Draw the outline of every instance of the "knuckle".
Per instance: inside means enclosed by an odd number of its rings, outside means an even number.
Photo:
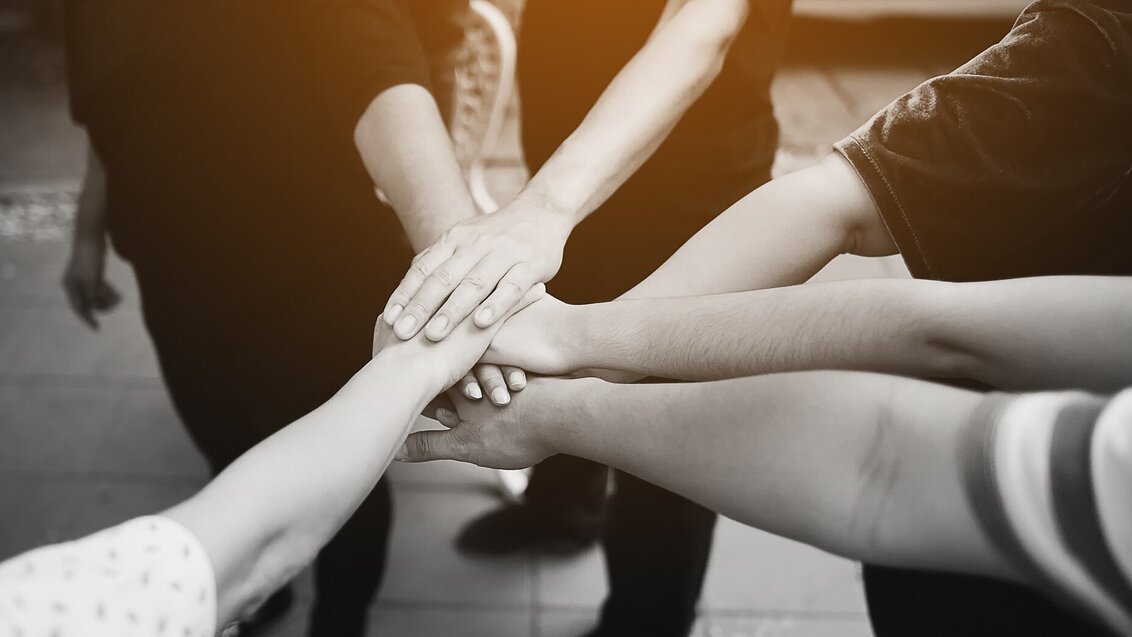
[[[470,273],[461,281],[461,287],[470,292],[479,292],[485,289],[486,283],[484,279],[481,275],[474,273]]]
[[[410,266],[409,275],[421,278],[427,277],[430,273],[430,268],[422,261],[416,261]]]
[[[432,278],[437,282],[445,287],[449,287],[453,282],[453,276],[451,271],[447,268],[439,268],[432,273]]]
[[[520,295],[524,293],[527,288],[519,281],[512,279],[506,279],[500,282],[499,288],[506,293],[514,295]]]
[[[410,314],[427,314],[430,312],[430,308],[424,303],[419,300],[415,299],[406,304],[405,311]]]

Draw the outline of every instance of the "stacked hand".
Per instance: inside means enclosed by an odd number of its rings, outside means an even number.
[[[379,319],[374,327],[373,356],[385,351],[398,353],[418,362],[426,361],[435,393],[442,393],[454,385],[480,360],[491,341],[504,323],[500,322],[487,328],[480,328],[472,324],[471,319],[465,319],[452,330],[451,337],[441,342],[433,342],[420,335],[403,342],[386,323]],[[502,317],[506,319],[518,312],[522,308],[535,302],[545,294],[545,286],[537,282],[524,296],[519,303],[508,310]]]
[[[473,401],[458,393],[452,393],[450,403],[440,400],[432,405],[437,420],[448,429],[412,433],[395,456],[396,460],[404,462],[420,462],[446,459],[472,463],[485,467],[501,469],[518,469],[532,466],[557,452],[549,442],[543,429],[535,424],[545,419],[528,416],[532,411],[540,410],[539,403],[543,401],[542,393],[551,391],[553,384],[567,382],[553,379],[534,379],[524,393],[511,406],[501,407],[482,401]]]
[[[561,264],[563,249],[572,225],[564,215],[517,200],[497,213],[471,218],[454,226],[435,243],[415,258],[409,271],[390,298],[383,313],[385,324],[392,326],[395,336],[406,341],[421,332],[431,341],[442,341],[469,316],[480,329],[491,327],[515,309],[522,309],[527,293],[537,284],[546,282],[556,274]],[[480,399],[486,393],[497,406],[510,402],[509,390],[518,391],[526,385],[525,373],[519,368],[483,364],[460,381],[461,390],[471,399]]]

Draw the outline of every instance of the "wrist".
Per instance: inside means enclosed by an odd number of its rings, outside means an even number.
[[[564,238],[568,236],[579,220],[577,207],[560,197],[556,196],[550,191],[532,180],[516,197],[516,202],[522,210],[536,210],[543,215],[550,230]]]
[[[604,382],[591,378],[571,379],[547,378],[533,380],[524,391],[524,400],[520,401],[523,411],[520,421],[527,430],[534,432],[535,438],[552,453],[567,453],[574,455],[585,451],[580,443],[585,437],[583,429],[591,422],[593,399]]]
[[[560,335],[556,345],[558,349],[557,353],[570,373],[599,366],[597,351],[600,352],[602,346],[599,331],[601,308],[604,304],[592,304],[588,305],[565,305],[555,333]]]
[[[430,357],[419,351],[413,342],[393,344],[379,351],[361,372],[365,375],[370,375],[393,372],[405,388],[414,391],[419,391],[426,401],[443,392],[445,388],[444,365],[430,364]]]

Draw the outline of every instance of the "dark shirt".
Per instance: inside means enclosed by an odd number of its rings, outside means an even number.
[[[929,80],[888,107],[837,147],[852,163],[867,186],[913,276],[958,281],[1061,274],[1099,274],[1132,275],[1132,139],[1132,5],[1125,1],[1042,0],[1029,6],[1003,40],[951,74]]]
[[[393,214],[379,204],[352,142],[352,130],[368,103],[384,89],[400,83],[430,84],[424,41],[439,47],[459,38],[459,28],[451,28],[440,9],[456,6],[453,1],[421,3],[404,0],[104,0],[72,0],[69,5],[69,47],[73,114],[87,128],[108,172],[110,229],[117,248],[141,267],[191,270],[228,277],[260,278],[259,289],[324,285],[346,275],[374,277],[378,257],[385,255],[390,272],[402,270],[409,253]],[[421,17],[440,16],[422,24]]]
[[[931,80],[899,99],[836,147],[861,175],[911,273],[918,278],[965,281],[1062,274],[1132,275],[1132,179],[1132,15],[1127,1],[1043,0],[1030,5],[1004,40],[949,75]],[[1025,634],[1030,635],[1109,635],[1107,630],[1063,609],[1028,589],[980,578],[865,566],[864,575],[871,619],[877,635]]]

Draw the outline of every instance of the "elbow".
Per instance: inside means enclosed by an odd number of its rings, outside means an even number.
[[[913,317],[914,349],[922,359],[912,372],[916,375],[940,379],[984,379],[988,362],[973,345],[965,327],[964,321],[953,316],[956,305],[953,300],[954,283],[921,281],[916,283],[916,293],[911,296],[910,306],[905,310]]]
[[[747,0],[700,0],[706,11],[712,12],[710,17],[702,15],[691,17],[698,26],[697,30],[698,34],[696,49],[698,59],[702,60],[702,76],[704,86],[708,85],[720,74],[727,58],[731,46],[746,20],[749,9]],[[695,3],[690,3],[688,8],[692,8]]]

